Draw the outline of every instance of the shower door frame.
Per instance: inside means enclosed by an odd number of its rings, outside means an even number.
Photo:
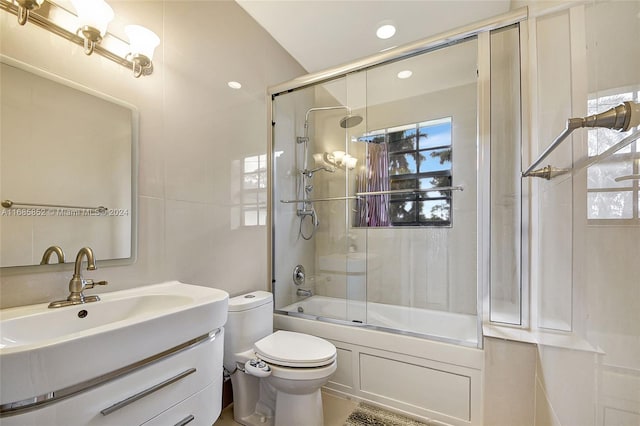
[[[267,93],[269,105],[267,118],[269,123],[267,156],[268,172],[267,192],[268,254],[268,289],[274,293],[275,269],[274,242],[275,234],[273,188],[275,176],[274,169],[274,100],[278,95],[345,77],[349,74],[423,54],[472,37],[477,37],[478,47],[478,63],[477,136],[479,179],[477,189],[478,204],[477,225],[477,347],[481,349],[483,345],[483,322],[489,322],[490,266],[491,251],[490,242],[490,155],[491,151],[490,36],[491,31],[522,23],[528,19],[528,8],[524,7],[488,19],[388,50],[353,62],[306,75],[269,87]],[[523,320],[521,327],[526,327],[528,323],[528,300],[524,299],[528,291],[528,282],[521,274],[521,316]],[[396,329],[395,333],[437,340],[433,337]],[[522,235],[523,272],[526,268],[524,260],[528,243],[526,235]],[[320,320],[353,326],[352,322],[333,319],[324,318]],[[315,315],[297,314],[306,318],[313,318]],[[376,330],[381,328],[371,325],[363,325]],[[523,77],[523,85],[527,80]],[[523,187],[523,195],[527,192]],[[521,49],[524,44],[521,39]],[[520,25],[522,29],[527,25]]]

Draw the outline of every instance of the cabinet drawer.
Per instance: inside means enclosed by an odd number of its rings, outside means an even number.
[[[221,389],[222,381],[223,338],[220,334],[215,340],[210,340],[151,365],[78,395],[30,412],[0,419],[0,426],[57,425],[61,426],[88,425],[96,426],[127,425],[140,425],[207,387]]]
[[[221,399],[218,392],[217,384],[214,383],[189,398],[143,424],[143,426],[211,426],[215,420],[219,417],[221,410]]]

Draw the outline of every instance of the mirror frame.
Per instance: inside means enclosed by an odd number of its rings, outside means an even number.
[[[118,266],[134,264],[137,260],[138,240],[138,219],[139,215],[138,194],[139,148],[139,109],[133,105],[109,95],[87,87],[65,78],[2,54],[0,54],[0,63],[24,70],[40,77],[44,78],[128,109],[131,111],[131,215],[131,221],[130,256],[125,258],[109,259],[96,259],[98,266]],[[76,253],[68,253],[69,257],[64,264],[57,263],[42,265],[28,265],[0,267],[1,275],[14,275],[26,273],[63,271],[73,267]]]

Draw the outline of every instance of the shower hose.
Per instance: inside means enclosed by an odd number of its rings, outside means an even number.
[[[319,222],[317,214],[314,207],[312,207],[309,213],[305,213],[300,215],[299,234],[303,239],[308,241],[312,239],[319,226]],[[306,217],[310,217],[312,222],[312,229],[310,235],[305,235],[303,229],[303,225]]]

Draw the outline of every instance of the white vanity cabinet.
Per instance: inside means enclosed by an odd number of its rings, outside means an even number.
[[[143,366],[130,373],[91,389],[47,406],[20,414],[1,418],[0,426],[72,426],[77,425],[108,426],[159,425],[212,425],[220,414],[221,408],[222,369],[224,330],[220,329],[218,333],[191,347]],[[127,350],[123,347],[113,347],[114,353]],[[72,360],[76,362],[93,362],[90,360]]]

